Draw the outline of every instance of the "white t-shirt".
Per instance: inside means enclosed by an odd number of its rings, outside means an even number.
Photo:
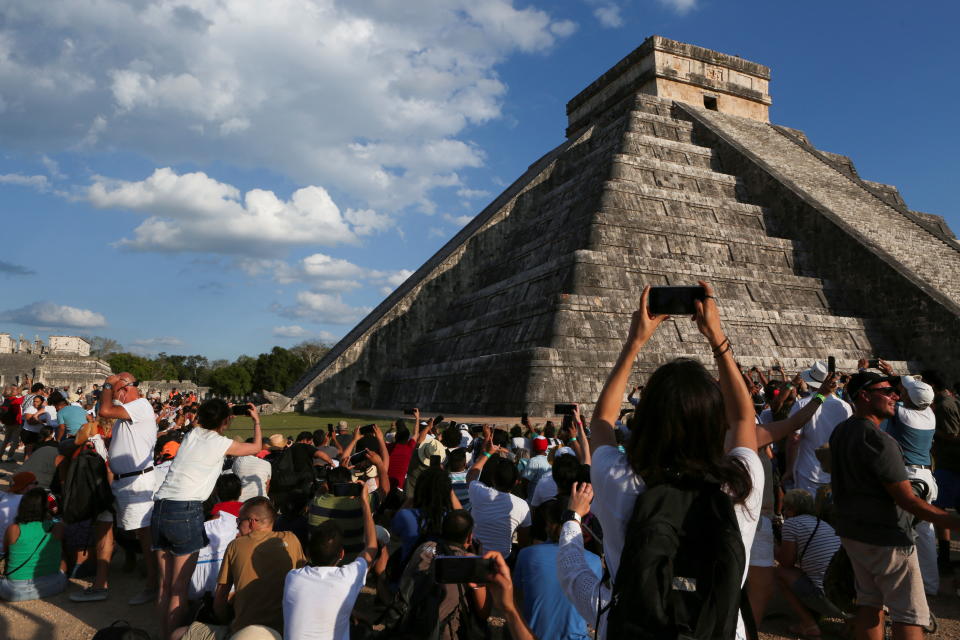
[[[222,559],[228,546],[236,537],[238,533],[236,516],[224,511],[219,511],[219,517],[205,522],[204,528],[210,543],[199,551],[196,565],[190,581],[188,598],[192,600],[200,599],[205,591],[212,593],[216,590],[217,580]]]
[[[366,560],[361,557],[342,567],[327,567],[307,566],[292,570],[286,575],[283,597],[284,640],[350,640],[350,616],[357,598],[364,585],[368,568]]]
[[[122,405],[132,420],[117,419],[113,427],[112,436],[109,448],[109,462],[111,470],[118,475],[144,469],[152,465],[156,441],[157,427],[152,405],[144,398],[140,398]]]
[[[798,432],[801,436],[798,447],[793,473],[797,487],[816,493],[815,485],[830,483],[831,475],[823,470],[815,454],[816,449],[828,443],[836,426],[847,419],[853,414],[849,405],[835,396],[830,395],[810,420]],[[789,413],[792,416],[809,403],[814,396],[798,399]]]
[[[607,445],[597,448],[592,457],[591,476],[595,497],[590,510],[599,520],[604,534],[603,543],[606,563],[612,576],[616,576],[625,539],[626,530],[636,499],[646,488],[642,479],[634,473],[627,460],[627,456],[615,447]],[[733,505],[746,553],[743,580],[745,581],[750,562],[749,556],[760,515],[764,482],[763,468],[757,452],[743,447],[738,447],[731,450],[727,455],[740,459],[748,470],[752,486],[750,493],[744,503]],[[737,637],[744,638],[743,621],[739,619]]]
[[[31,406],[23,410],[23,414],[24,418],[22,428],[33,433],[38,433],[45,426],[56,427],[57,421],[56,419],[57,413],[54,407],[47,405],[43,409],[37,419],[39,424],[33,424],[27,421],[26,417],[34,415],[39,412],[35,407]]]
[[[531,450],[531,445],[529,439],[525,438],[521,436],[511,438],[511,448],[515,450],[520,449],[524,449]]]
[[[505,558],[510,555],[513,536],[517,528],[531,526],[531,513],[526,501],[509,493],[501,492],[484,484],[476,479],[468,487],[472,515],[475,523],[474,537],[481,542],[484,551],[499,551]]]
[[[5,492],[0,492],[0,533],[0,554],[5,552],[3,538],[8,526],[13,523],[17,513],[22,496],[21,494],[16,494]]]
[[[272,468],[269,462],[252,455],[238,457],[233,461],[232,472],[240,479],[242,488],[239,501],[243,502],[252,497],[267,495],[267,485],[271,478]]]
[[[200,427],[196,427],[187,434],[178,450],[165,480],[155,496],[155,500],[167,499],[181,501],[204,501],[209,497],[221,472],[225,453],[233,442],[216,431]]]
[[[537,483],[532,497],[530,500],[531,507],[537,507],[548,500],[556,496],[558,491],[557,485],[552,476],[552,471],[541,477]]]

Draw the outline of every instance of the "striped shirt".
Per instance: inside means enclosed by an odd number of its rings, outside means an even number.
[[[806,514],[786,519],[782,528],[782,541],[795,543],[797,558],[796,563],[807,576],[819,589],[823,589],[823,580],[830,561],[841,545],[840,539],[836,534],[833,528],[825,521],[821,520],[818,529],[816,516]],[[816,527],[816,534],[811,538]]]
[[[343,537],[344,564],[354,560],[364,548],[363,515],[362,509],[359,499],[347,496],[337,497],[330,494],[316,496],[310,504],[308,521],[311,531],[326,521],[334,521],[339,527]]]

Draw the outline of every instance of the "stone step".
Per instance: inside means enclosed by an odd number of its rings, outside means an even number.
[[[937,291],[955,305],[960,305],[960,250],[931,233],[925,227],[896,210],[856,182],[767,124],[687,106],[683,107],[719,133],[747,149],[748,153],[775,171],[782,182],[830,216],[835,216],[865,240],[866,244],[890,256],[918,280]]]
[[[659,138],[652,136],[628,131],[624,133],[619,153],[637,156],[654,158],[667,162],[721,172],[721,165],[719,157],[711,148]]]

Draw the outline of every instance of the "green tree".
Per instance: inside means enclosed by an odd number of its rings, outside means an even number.
[[[311,367],[324,357],[330,350],[333,345],[319,340],[305,340],[292,347],[290,351],[305,361],[307,366]]]
[[[107,361],[114,373],[127,372],[131,373],[137,380],[146,380],[157,379],[155,376],[155,363],[151,360],[138,355],[126,352],[120,352],[109,355]]]
[[[218,368],[210,372],[208,382],[214,394],[230,396],[242,396],[252,392],[252,377],[246,368],[239,364],[235,363],[227,366]]]
[[[283,392],[297,380],[307,368],[307,363],[300,357],[289,350],[276,346],[269,353],[261,354],[257,359],[253,377],[253,384],[254,390],[265,390],[277,392]]]

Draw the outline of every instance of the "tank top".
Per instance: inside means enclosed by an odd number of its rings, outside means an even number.
[[[6,577],[12,580],[30,580],[57,573],[60,567],[61,549],[61,542],[55,538],[51,533],[54,523],[50,521],[36,521],[19,524],[20,534],[17,540],[8,548],[9,554],[7,564],[8,570],[13,569]]]

